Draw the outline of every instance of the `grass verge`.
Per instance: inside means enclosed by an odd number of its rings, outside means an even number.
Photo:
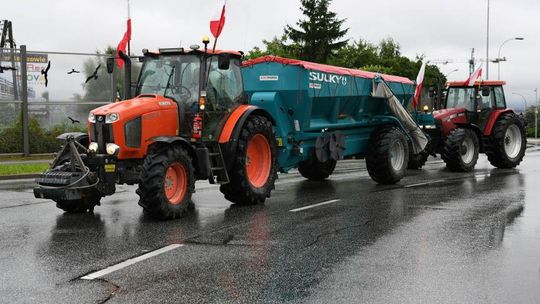
[[[50,166],[46,163],[31,163],[29,164],[0,164],[0,176],[12,175],[23,174],[35,174],[44,172]]]

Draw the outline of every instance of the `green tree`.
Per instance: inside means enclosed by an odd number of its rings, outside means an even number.
[[[347,45],[348,39],[343,39],[348,32],[348,28],[342,29],[345,19],[339,19],[336,13],[329,10],[330,0],[301,0],[301,11],[306,18],[297,22],[297,28],[289,25],[285,26],[285,35],[295,44],[300,46],[298,56],[304,60],[322,63],[327,63],[330,55],[335,54],[338,50]]]
[[[535,107],[534,107],[530,106],[532,107],[527,108],[525,112],[525,119],[527,123],[527,136],[530,137],[534,137],[535,133],[535,129],[534,131],[535,125]],[[540,117],[537,117],[539,120],[540,122]]]
[[[369,42],[365,40],[360,39],[357,41],[353,41],[341,48],[333,55],[329,59],[328,63],[332,65],[350,68],[357,68],[370,65],[374,65],[378,63],[378,50],[376,46]]]
[[[263,40],[263,44],[266,46],[264,51],[258,47],[254,47],[245,57],[245,59],[251,59],[269,55],[284,57],[293,59],[297,59],[298,57],[300,47],[296,44],[287,44],[288,37],[284,34],[279,39],[276,35],[271,41]]]

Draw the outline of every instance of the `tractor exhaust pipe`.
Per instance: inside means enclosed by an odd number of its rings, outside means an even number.
[[[132,98],[131,93],[131,61],[130,57],[121,51],[119,51],[119,55],[122,60],[123,60],[125,65],[124,70],[125,68],[124,87],[124,100],[127,100]]]

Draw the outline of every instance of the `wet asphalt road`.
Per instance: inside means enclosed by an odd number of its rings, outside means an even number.
[[[483,155],[473,173],[459,174],[446,171],[441,161],[433,158],[422,171],[409,171],[407,177],[395,186],[378,186],[368,178],[363,161],[342,162],[327,182],[307,182],[297,174],[281,175],[272,197],[263,206],[235,207],[223,198],[216,187],[201,182],[194,197],[194,208],[187,217],[179,221],[159,222],[145,216],[138,205],[134,187],[121,186],[117,194],[102,201],[93,214],[76,215],[64,214],[51,203],[34,199],[29,188],[0,189],[0,303],[283,303],[540,303],[540,150],[533,146],[518,170],[495,170]],[[82,276],[171,244],[179,244],[183,246],[113,272],[95,280],[80,280]],[[295,212],[290,210],[330,201],[330,203]]]

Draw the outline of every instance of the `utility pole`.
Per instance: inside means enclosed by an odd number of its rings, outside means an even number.
[[[538,88],[534,89],[535,96],[534,98],[536,105],[536,107],[534,107],[534,138],[538,138]]]
[[[475,65],[475,59],[474,54],[475,50],[476,49],[472,48],[471,55],[471,57],[469,61],[469,76],[473,74],[474,73]]]
[[[486,80],[489,80],[489,44],[490,24],[490,0],[487,0],[487,26],[486,45]]]

